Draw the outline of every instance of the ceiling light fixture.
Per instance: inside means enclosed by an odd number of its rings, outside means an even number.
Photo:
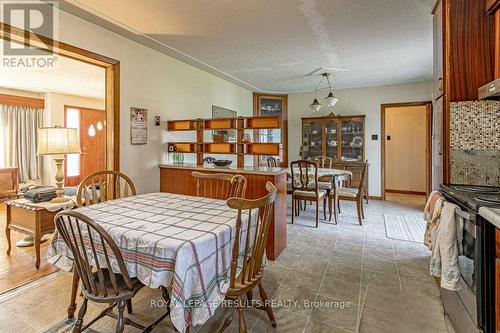
[[[324,99],[324,102],[327,107],[332,107],[338,102],[338,98],[335,97],[332,92],[332,88],[330,80],[330,77],[331,73],[321,73],[322,77],[315,90],[315,98],[313,102],[309,107],[314,111],[312,112],[317,112],[321,109],[322,105],[318,100],[317,97],[317,92],[324,78],[325,79],[326,78],[329,88],[329,92],[328,96]]]

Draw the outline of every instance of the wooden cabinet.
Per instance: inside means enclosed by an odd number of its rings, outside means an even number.
[[[495,276],[495,307],[496,321],[495,319],[496,332],[500,332],[500,229],[495,229],[496,239],[496,243]]]
[[[281,166],[286,168],[288,165],[288,143],[287,120],[287,95],[280,95],[253,93],[254,99],[253,105],[254,111],[254,116],[276,116],[280,117],[280,122],[279,129],[266,129],[256,130],[254,133],[255,142],[265,143],[272,142],[281,142],[282,144],[281,148],[278,154]],[[257,165],[267,165],[267,156],[258,156],[256,159]]]
[[[432,123],[432,189],[437,190],[442,182],[443,184],[443,143],[444,139],[443,126],[443,103],[445,98],[446,97],[442,96],[433,102]]]
[[[444,95],[444,73],[443,60],[444,56],[443,51],[443,21],[444,23],[443,1],[439,1],[435,9],[433,17],[433,61],[434,83],[433,96],[435,100]]]
[[[316,117],[302,118],[302,158],[307,159],[317,156],[326,156],[331,158],[335,161],[354,162],[365,161],[365,116],[336,116]]]
[[[478,88],[492,81],[494,76],[495,56],[494,52],[495,38],[494,33],[495,21],[494,17],[486,14],[487,3],[493,3],[493,0],[438,0],[433,11],[434,65],[434,86],[433,93],[435,101],[442,97],[442,116],[441,120],[443,137],[442,144],[442,151],[443,181],[448,183],[450,171],[450,102],[478,100]]]
[[[489,15],[494,16],[494,23],[495,29],[494,27],[495,34],[493,47],[494,49],[494,57],[495,61],[494,65],[495,71],[494,78],[500,78],[500,0],[487,0],[486,11]]]

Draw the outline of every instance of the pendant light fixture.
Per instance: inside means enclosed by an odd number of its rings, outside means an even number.
[[[313,102],[309,107],[314,111],[312,112],[317,112],[321,109],[322,105],[318,100],[317,97],[317,92],[324,78],[325,79],[326,78],[329,88],[329,92],[328,96],[324,99],[324,102],[327,107],[332,107],[338,102],[338,98],[335,97],[332,92],[332,88],[330,80],[330,73],[321,73],[322,77],[315,90],[315,98]]]

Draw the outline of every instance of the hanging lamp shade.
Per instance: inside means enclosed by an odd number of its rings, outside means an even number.
[[[317,98],[315,98],[313,102],[309,107],[314,111],[312,112],[318,112],[320,110],[322,106],[319,102]]]
[[[338,98],[334,97],[332,92],[330,92],[326,98],[325,97],[324,101],[328,107],[332,107],[338,102]]]

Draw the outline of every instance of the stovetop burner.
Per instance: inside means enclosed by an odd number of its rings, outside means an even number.
[[[489,205],[500,205],[500,197],[496,196],[486,197],[488,196],[480,196],[474,199],[477,201],[477,202]]]
[[[454,185],[453,187],[457,189],[466,192],[481,193],[485,193],[491,194],[496,193],[500,193],[500,188],[496,187],[477,186],[475,185]]]

